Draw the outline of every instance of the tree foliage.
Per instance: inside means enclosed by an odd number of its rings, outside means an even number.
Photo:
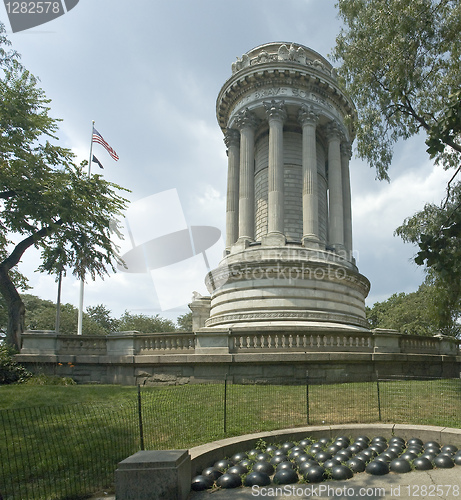
[[[8,310],[7,341],[19,348],[20,344],[20,335],[24,328],[24,305],[17,290],[12,273],[27,249],[34,247],[41,249],[42,263],[38,270],[49,273],[57,273],[62,269],[69,270],[80,279],[105,275],[109,269],[115,270],[114,263],[119,261],[117,250],[112,241],[110,221],[122,216],[127,201],[117,193],[123,188],[105,180],[99,175],[87,176],[84,164],[76,166],[72,152],[55,144],[59,121],[50,116],[49,101],[38,85],[36,78],[18,64],[16,54],[7,50],[9,44],[4,35],[4,27],[0,24],[0,142],[0,290]]]
[[[459,166],[461,157],[459,107],[461,80],[461,3],[457,0],[339,0],[337,4],[344,26],[337,38],[333,56],[340,64],[338,74],[347,91],[357,106],[357,143],[358,155],[376,169],[378,179],[388,179],[388,168],[391,163],[394,143],[401,139],[406,139],[424,130],[427,135],[428,154],[446,168]]]
[[[176,331],[176,326],[173,321],[160,317],[158,314],[154,316],[149,316],[142,314],[133,314],[125,310],[125,313],[120,317],[118,325],[120,331],[137,331],[141,333],[172,332]]]
[[[396,234],[400,236],[404,241],[418,244],[420,249],[415,258],[416,263],[427,266],[427,276],[426,281],[432,285],[437,292],[433,297],[433,304],[437,311],[437,320],[439,329],[448,334],[458,334],[458,320],[461,315],[461,186],[459,182],[453,187],[445,203],[441,206],[433,204],[426,204],[423,210],[406,219],[396,230]]]
[[[421,132],[426,134],[427,154],[445,168],[457,168],[447,188],[447,197],[439,207],[430,204],[412,217],[406,219],[395,233],[420,247],[414,262],[426,266],[427,283],[434,287],[434,303],[438,305],[438,329],[447,332],[455,332],[459,306],[461,275],[461,228],[459,187],[451,186],[461,166],[461,2],[457,0],[339,0],[337,4],[344,26],[337,38],[333,56],[340,64],[338,75],[357,107],[357,154],[374,168],[379,179],[388,179],[388,169],[392,159],[394,144],[400,139],[406,139]]]
[[[402,293],[396,293],[383,302],[376,302],[371,309],[367,307],[367,318],[372,328],[394,329],[404,334],[430,336],[439,333],[447,333],[442,332],[437,318],[437,310],[434,306],[434,299],[437,294],[437,288],[426,284],[422,284],[417,291],[408,294]]]

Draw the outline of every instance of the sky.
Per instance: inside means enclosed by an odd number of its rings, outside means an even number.
[[[132,191],[127,196],[131,203],[125,222],[125,240],[121,244],[121,253],[140,248],[151,239],[195,226],[218,228],[224,235],[227,167],[226,148],[215,115],[217,93],[231,74],[231,63],[254,47],[272,41],[294,42],[308,46],[329,59],[341,26],[333,0],[234,0],[230,2],[219,0],[137,0],[133,2],[114,0],[81,0],[70,12],[48,23],[22,32],[12,33],[4,5],[0,5],[0,18],[15,49],[21,54],[23,65],[40,79],[40,85],[51,100],[51,116],[61,119],[58,143],[73,150],[79,162],[89,157],[92,123],[120,156],[116,163],[99,144],[94,145],[93,152],[105,167],[103,171],[94,163],[91,170]],[[375,302],[385,300],[395,292],[414,292],[424,279],[423,271],[410,260],[417,250],[394,235],[395,228],[429,202],[440,202],[451,174],[435,166],[428,159],[423,138],[418,137],[396,144],[389,182],[375,180],[375,172],[354,156],[350,162],[354,249],[359,271],[371,281],[371,289],[366,304],[371,307]],[[205,256],[194,250],[178,262],[143,273],[111,272],[105,279],[86,282],[84,289],[84,307],[105,304],[116,318],[128,311],[134,314],[158,315],[172,319],[186,313],[194,291],[205,295],[204,277],[208,266],[216,267],[222,253],[222,241],[213,239]],[[57,287],[54,277],[36,273],[40,255],[33,250],[27,250],[19,269],[29,277],[30,293],[49,300],[56,301]],[[62,302],[79,305],[80,284],[70,276],[63,279]]]

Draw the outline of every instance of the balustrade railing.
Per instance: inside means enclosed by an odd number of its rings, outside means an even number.
[[[183,351],[193,351],[195,347],[194,338],[194,334],[184,334],[174,333],[172,334],[154,334],[144,335],[135,339],[135,352],[138,354],[165,353]]]
[[[432,353],[437,354],[440,349],[440,340],[437,338],[431,338],[423,337],[419,338],[415,337],[400,337],[400,348],[401,352],[411,352],[428,353]]]
[[[286,350],[303,352],[308,351],[352,351],[369,352],[373,350],[373,339],[371,335],[361,334],[343,335],[345,334],[292,334],[274,333],[272,334],[237,334],[231,336],[230,345],[230,351],[237,352],[255,350]]]
[[[92,355],[101,354],[106,354],[107,350],[105,337],[87,336],[57,336],[57,351],[61,354],[88,354]]]

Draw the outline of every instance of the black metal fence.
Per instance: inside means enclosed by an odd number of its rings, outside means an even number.
[[[451,427],[461,427],[461,379],[401,380],[388,379],[371,382],[312,385],[308,381],[303,385],[238,385],[225,382],[202,385],[190,385],[171,387],[146,387],[115,404],[99,403],[49,406],[0,410],[0,491],[5,500],[29,500],[77,499],[112,485],[117,463],[140,449],[165,449],[186,448],[228,436],[293,427],[328,424],[385,422],[441,425]]]

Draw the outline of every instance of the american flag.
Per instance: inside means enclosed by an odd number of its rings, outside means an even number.
[[[99,132],[93,127],[93,133],[92,138],[93,142],[101,144],[108,152],[112,158],[116,161],[120,158],[119,157],[113,148],[107,143]]]

